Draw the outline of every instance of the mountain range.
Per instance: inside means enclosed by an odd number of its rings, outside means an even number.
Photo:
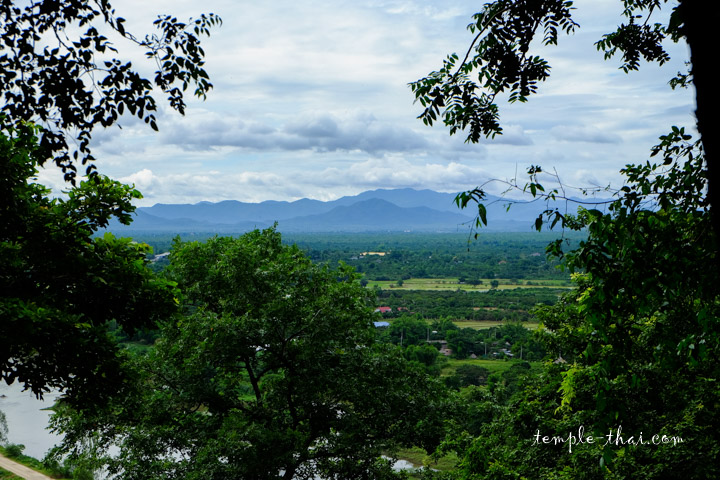
[[[378,189],[326,202],[304,198],[293,202],[269,201],[250,203],[229,200],[216,203],[204,202],[193,204],[157,204],[151,207],[138,207],[134,221],[130,226],[123,226],[116,222],[110,225],[109,230],[121,232],[128,231],[241,233],[256,228],[266,228],[277,222],[279,232],[466,232],[474,218],[475,209],[460,210],[454,203],[455,194],[405,188],[407,189]],[[487,207],[488,231],[529,231],[534,220],[548,206],[543,202],[516,203],[507,211],[507,200],[490,196],[484,203]]]

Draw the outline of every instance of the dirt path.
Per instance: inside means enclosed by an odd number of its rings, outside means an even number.
[[[14,474],[27,480],[52,480],[52,478],[48,476],[33,470],[12,460],[0,455],[0,467]]]

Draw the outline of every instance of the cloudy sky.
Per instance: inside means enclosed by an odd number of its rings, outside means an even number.
[[[127,18],[126,28],[136,34],[149,32],[158,13],[172,13],[182,19],[210,12],[220,15],[224,22],[204,43],[208,70],[215,88],[205,102],[192,100],[184,117],[166,108],[158,114],[159,133],[128,117],[121,119],[122,129],[112,128],[94,135],[95,154],[101,173],[135,184],[145,196],[140,205],[228,200],[255,201],[309,198],[329,200],[375,188],[427,188],[450,193],[472,188],[492,178],[510,179],[534,163],[557,171],[566,185],[591,186],[620,185],[619,169],[627,163],[643,161],[659,136],[673,125],[693,125],[693,91],[672,91],[666,83],[687,59],[686,47],[671,45],[672,63],[663,67],[648,65],[628,76],[618,69],[618,60],[605,61],[592,44],[620,22],[620,0],[579,0],[575,17],[581,28],[571,37],[561,37],[559,46],[537,51],[552,64],[551,78],[527,104],[500,106],[505,135],[473,145],[465,144],[463,136],[450,137],[444,126],[427,127],[416,118],[420,111],[407,84],[440,67],[443,58],[453,51],[463,55],[472,37],[465,27],[484,1],[354,0],[243,2],[233,0],[157,1],[116,0],[117,15]],[[154,67],[143,61],[142,53],[119,43],[118,47],[150,76]],[[57,171],[42,172],[41,180],[60,188]]]

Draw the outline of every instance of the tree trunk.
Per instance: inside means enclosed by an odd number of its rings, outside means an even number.
[[[696,112],[697,126],[704,149],[708,175],[708,197],[711,207],[711,218],[715,235],[720,235],[720,166],[718,162],[719,144],[720,140],[713,119],[720,111],[720,96],[714,91],[716,83],[715,69],[718,40],[716,29],[720,28],[720,8],[716,2],[704,0],[681,0],[678,8],[684,23],[683,33],[690,49],[693,79],[696,95]]]

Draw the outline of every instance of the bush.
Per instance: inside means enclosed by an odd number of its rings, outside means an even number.
[[[6,456],[13,458],[19,458],[23,453],[25,446],[21,444],[8,444],[5,448]]]
[[[490,372],[487,368],[478,365],[468,364],[464,364],[457,367],[456,374],[460,377],[461,386],[476,385],[474,386],[486,385]]]
[[[58,456],[52,454],[50,451],[42,461],[43,468],[51,473],[54,477],[67,478],[72,478],[72,469],[65,463],[61,463]]]

